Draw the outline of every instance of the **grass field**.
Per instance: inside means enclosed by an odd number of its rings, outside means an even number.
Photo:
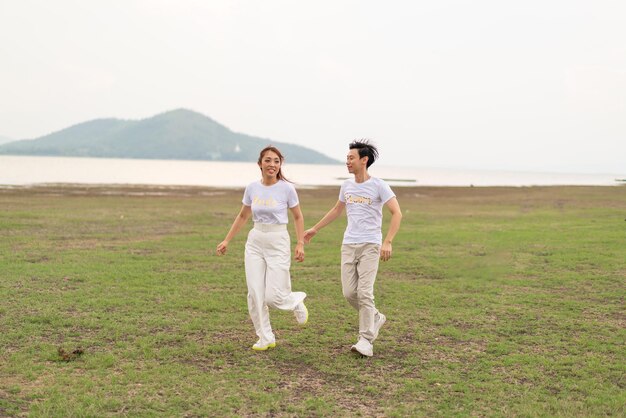
[[[257,339],[247,314],[243,256],[244,232],[231,243],[227,257],[213,256],[239,208],[243,191],[191,188],[49,186],[0,190],[0,416],[507,416],[624,416],[626,412],[626,187],[448,188],[396,188],[404,215],[402,228],[395,241],[393,259],[381,265],[376,286],[377,307],[389,317],[376,343],[374,358],[359,358],[349,351],[357,336],[357,315],[342,297],[339,276],[339,250],[345,220],[338,221],[321,231],[306,249],[306,262],[292,265],[293,289],[308,292],[309,324],[299,328],[290,312],[270,311],[278,346],[265,353],[249,349]],[[337,188],[299,190],[306,226],[311,226],[336,202]]]

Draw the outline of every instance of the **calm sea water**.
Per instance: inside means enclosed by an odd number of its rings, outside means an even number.
[[[227,187],[242,187],[260,176],[256,163],[161,160],[50,157],[10,156],[0,156],[0,185],[19,186],[48,183],[159,185],[177,185]],[[379,166],[373,165],[369,174],[385,179],[393,186],[524,186],[539,185],[615,185],[622,184],[616,180],[626,178],[626,173],[616,174],[564,174],[474,170],[458,170]],[[349,174],[344,165],[285,164],[283,170],[287,177],[299,186],[310,187],[329,185],[338,187]]]

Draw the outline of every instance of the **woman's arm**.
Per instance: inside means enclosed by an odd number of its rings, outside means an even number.
[[[219,255],[224,255],[230,242],[234,237],[240,230],[242,226],[246,224],[252,213],[250,206],[243,205],[239,213],[236,217],[226,237],[221,243],[217,245],[216,254]]]
[[[304,220],[302,212],[299,205],[291,208],[291,210],[294,221],[297,239],[297,243],[295,249],[295,257],[296,261],[301,262],[304,260]]]

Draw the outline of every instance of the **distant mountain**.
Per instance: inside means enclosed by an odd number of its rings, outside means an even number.
[[[16,141],[0,145],[0,154],[20,155],[95,157],[120,158],[163,159],[227,161],[256,161],[260,150],[270,144],[278,147],[289,163],[324,164],[334,164],[339,162],[321,153],[305,147],[252,136],[231,131],[205,115],[185,109],[178,109],[140,120],[99,119],[81,123],[51,134],[34,139]]]
[[[0,135],[0,144],[2,144],[14,141],[13,139],[6,137]]]

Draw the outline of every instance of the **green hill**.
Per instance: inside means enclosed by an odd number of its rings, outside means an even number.
[[[339,162],[316,151],[302,146],[279,142],[234,132],[206,116],[183,108],[160,114],[150,118],[141,120],[100,119],[84,122],[45,136],[34,139],[16,141],[0,145],[0,154],[12,155],[63,156],[90,157],[157,159],[231,161],[256,161],[260,150],[268,144],[277,146],[290,163],[321,164],[334,164]]]

